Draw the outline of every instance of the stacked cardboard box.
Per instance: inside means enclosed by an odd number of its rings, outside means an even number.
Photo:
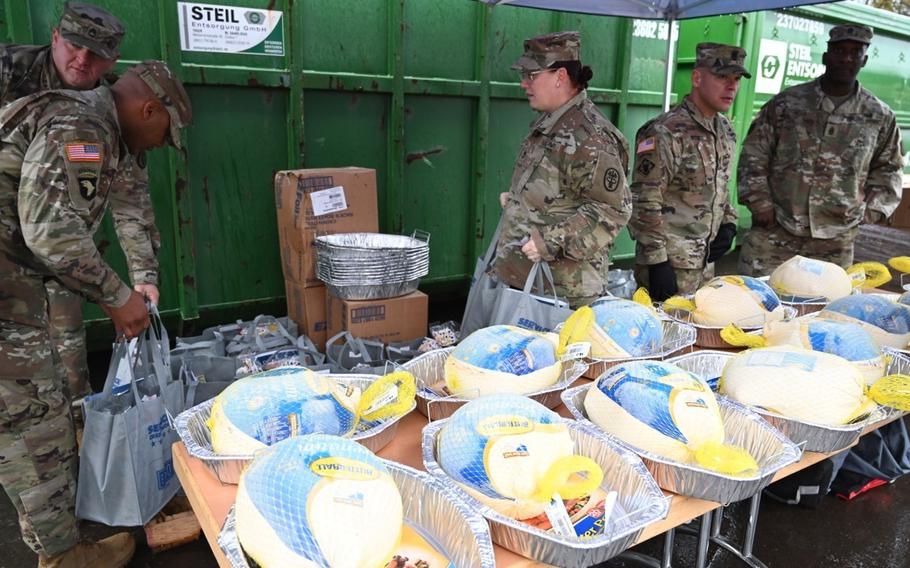
[[[299,328],[322,349],[327,337],[326,308],[326,287],[315,276],[315,238],[319,235],[353,232],[378,232],[378,212],[375,170],[356,167],[293,170],[279,172],[275,178],[277,220],[289,315],[297,323]]]
[[[354,337],[379,339],[386,343],[410,340],[425,336],[427,331],[428,297],[419,291],[399,298],[363,301],[342,300],[328,295],[325,285],[316,278],[315,238],[320,235],[354,232],[378,232],[378,214],[375,170],[357,167],[295,170],[279,172],[275,178],[277,220],[289,316],[320,349],[324,349],[326,340],[340,331],[349,331]]]

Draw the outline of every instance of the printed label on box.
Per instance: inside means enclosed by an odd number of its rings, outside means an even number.
[[[348,206],[346,200],[343,186],[336,186],[323,190],[314,192],[310,194],[313,211],[314,216],[320,216],[345,210]]]
[[[351,310],[350,320],[352,324],[363,323],[373,321],[381,321],[385,319],[385,311],[386,309],[384,305],[377,305],[373,306],[368,306],[360,308],[355,308]]]

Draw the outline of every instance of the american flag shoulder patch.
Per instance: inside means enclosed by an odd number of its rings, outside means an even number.
[[[636,154],[640,154],[645,152],[649,152],[654,150],[656,146],[656,142],[654,136],[643,139],[637,146]]]
[[[99,143],[87,142],[67,143],[65,147],[66,159],[70,162],[101,162],[101,146]]]

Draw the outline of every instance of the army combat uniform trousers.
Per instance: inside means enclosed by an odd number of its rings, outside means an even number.
[[[825,239],[797,236],[778,225],[771,229],[753,226],[743,240],[739,262],[739,270],[742,275],[757,277],[770,275],[773,270],[795,255],[833,263],[845,268],[853,264],[854,244],[859,230],[858,226],[850,229],[835,238]]]
[[[32,299],[24,309],[32,314],[0,314],[0,318],[14,317],[18,320],[0,319],[0,483],[17,510],[23,539],[34,552],[53,556],[61,553],[78,543],[78,533],[75,510],[77,450],[65,372],[48,332],[47,302],[43,282],[39,280],[18,283],[32,290]],[[42,305],[45,311],[39,314],[35,308]]]
[[[81,296],[71,291],[54,278],[45,283],[47,295],[50,337],[59,356],[65,372],[70,395],[75,398],[90,393],[85,330]]]

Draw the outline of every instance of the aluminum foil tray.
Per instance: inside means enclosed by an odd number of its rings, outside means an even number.
[[[631,446],[611,436],[616,442],[639,455],[659,486],[664,489],[678,494],[726,504],[751,497],[770,484],[777,471],[801,459],[801,451],[796,445],[746,407],[723,397],[717,398],[725,430],[725,442],[745,448],[755,459],[759,466],[759,471],[752,475],[743,477],[730,476],[706,469],[694,464],[678,462]],[[602,432],[596,425],[589,421],[584,408],[584,397],[593,384],[569,389],[563,393],[562,399],[568,409],[577,419],[590,427]]]
[[[636,357],[601,359],[593,358],[589,359],[590,363],[585,376],[593,379],[597,378],[613,366],[631,361],[642,360],[662,360],[694,345],[696,338],[696,329],[690,325],[671,319],[663,319],[661,323],[663,328],[662,341],[657,351],[648,355]]]
[[[454,396],[442,397],[428,387],[445,380],[445,360],[456,347],[448,347],[427,352],[403,364],[403,369],[414,375],[417,385],[417,410],[432,421],[448,417],[471,399]],[[586,372],[587,363],[577,361],[565,363],[559,380],[551,387],[525,395],[551,409],[560,404],[560,393]]]
[[[447,421],[441,420],[429,423],[422,431],[422,458],[427,471],[452,487],[489,521],[493,542],[530,559],[563,568],[582,568],[603,562],[627,549],[635,542],[645,527],[666,517],[669,510],[669,499],[665,497],[639,458],[588,424],[570,420],[565,422],[574,441],[576,453],[589,457],[599,464],[605,473],[603,489],[618,492],[615,509],[603,534],[588,539],[566,538],[537,528],[497,513],[463,491],[442,470],[436,459],[436,438]]]
[[[851,446],[861,434],[868,420],[841,426],[833,426],[799,421],[757,408],[751,409],[795,443],[803,446],[803,450],[824,453],[833,452]],[[720,377],[726,362],[735,354],[715,352],[698,352],[671,359],[668,361],[708,380],[715,380]],[[876,421],[884,418],[883,411],[876,411],[869,418]]]
[[[724,348],[728,349],[732,347],[720,336],[720,332],[723,327],[709,326],[697,324],[692,321],[691,312],[683,309],[675,308],[668,308],[663,311],[671,318],[682,323],[692,326],[696,331],[696,336],[695,345],[700,347],[709,348]],[[785,319],[790,319],[795,317],[799,314],[794,307],[785,305]],[[762,329],[763,326],[740,326],[743,331],[748,332]]]
[[[390,250],[407,250],[428,248],[428,242],[414,237],[390,234],[361,232],[363,233],[343,233],[319,236],[315,239],[316,245],[341,253],[351,253],[354,257],[358,251]]]
[[[409,294],[418,289],[420,278],[409,281],[383,284],[379,285],[356,285],[340,286],[329,283],[325,283],[331,294],[338,298],[346,300],[368,300],[392,298]]]
[[[428,474],[388,460],[383,460],[397,484],[403,503],[403,513],[407,523],[429,537],[450,560],[453,566],[460,568],[493,568],[495,564],[494,552],[488,525],[482,516],[471,507],[460,492]],[[233,568],[250,568],[257,565],[244,554],[237,536],[235,514],[232,506],[218,538],[218,543]]]
[[[175,427],[189,454],[203,461],[221,482],[227,484],[237,484],[243,470],[252,459],[252,455],[231,455],[219,454],[214,451],[211,444],[210,432],[206,424],[211,412],[215,399],[211,399],[184,411],[175,418]],[[396,434],[399,417],[383,421],[360,422],[353,439],[375,453],[390,443]],[[364,390],[379,377],[372,375],[334,374],[330,378],[341,383],[356,386]],[[413,410],[413,405],[408,412]]]

